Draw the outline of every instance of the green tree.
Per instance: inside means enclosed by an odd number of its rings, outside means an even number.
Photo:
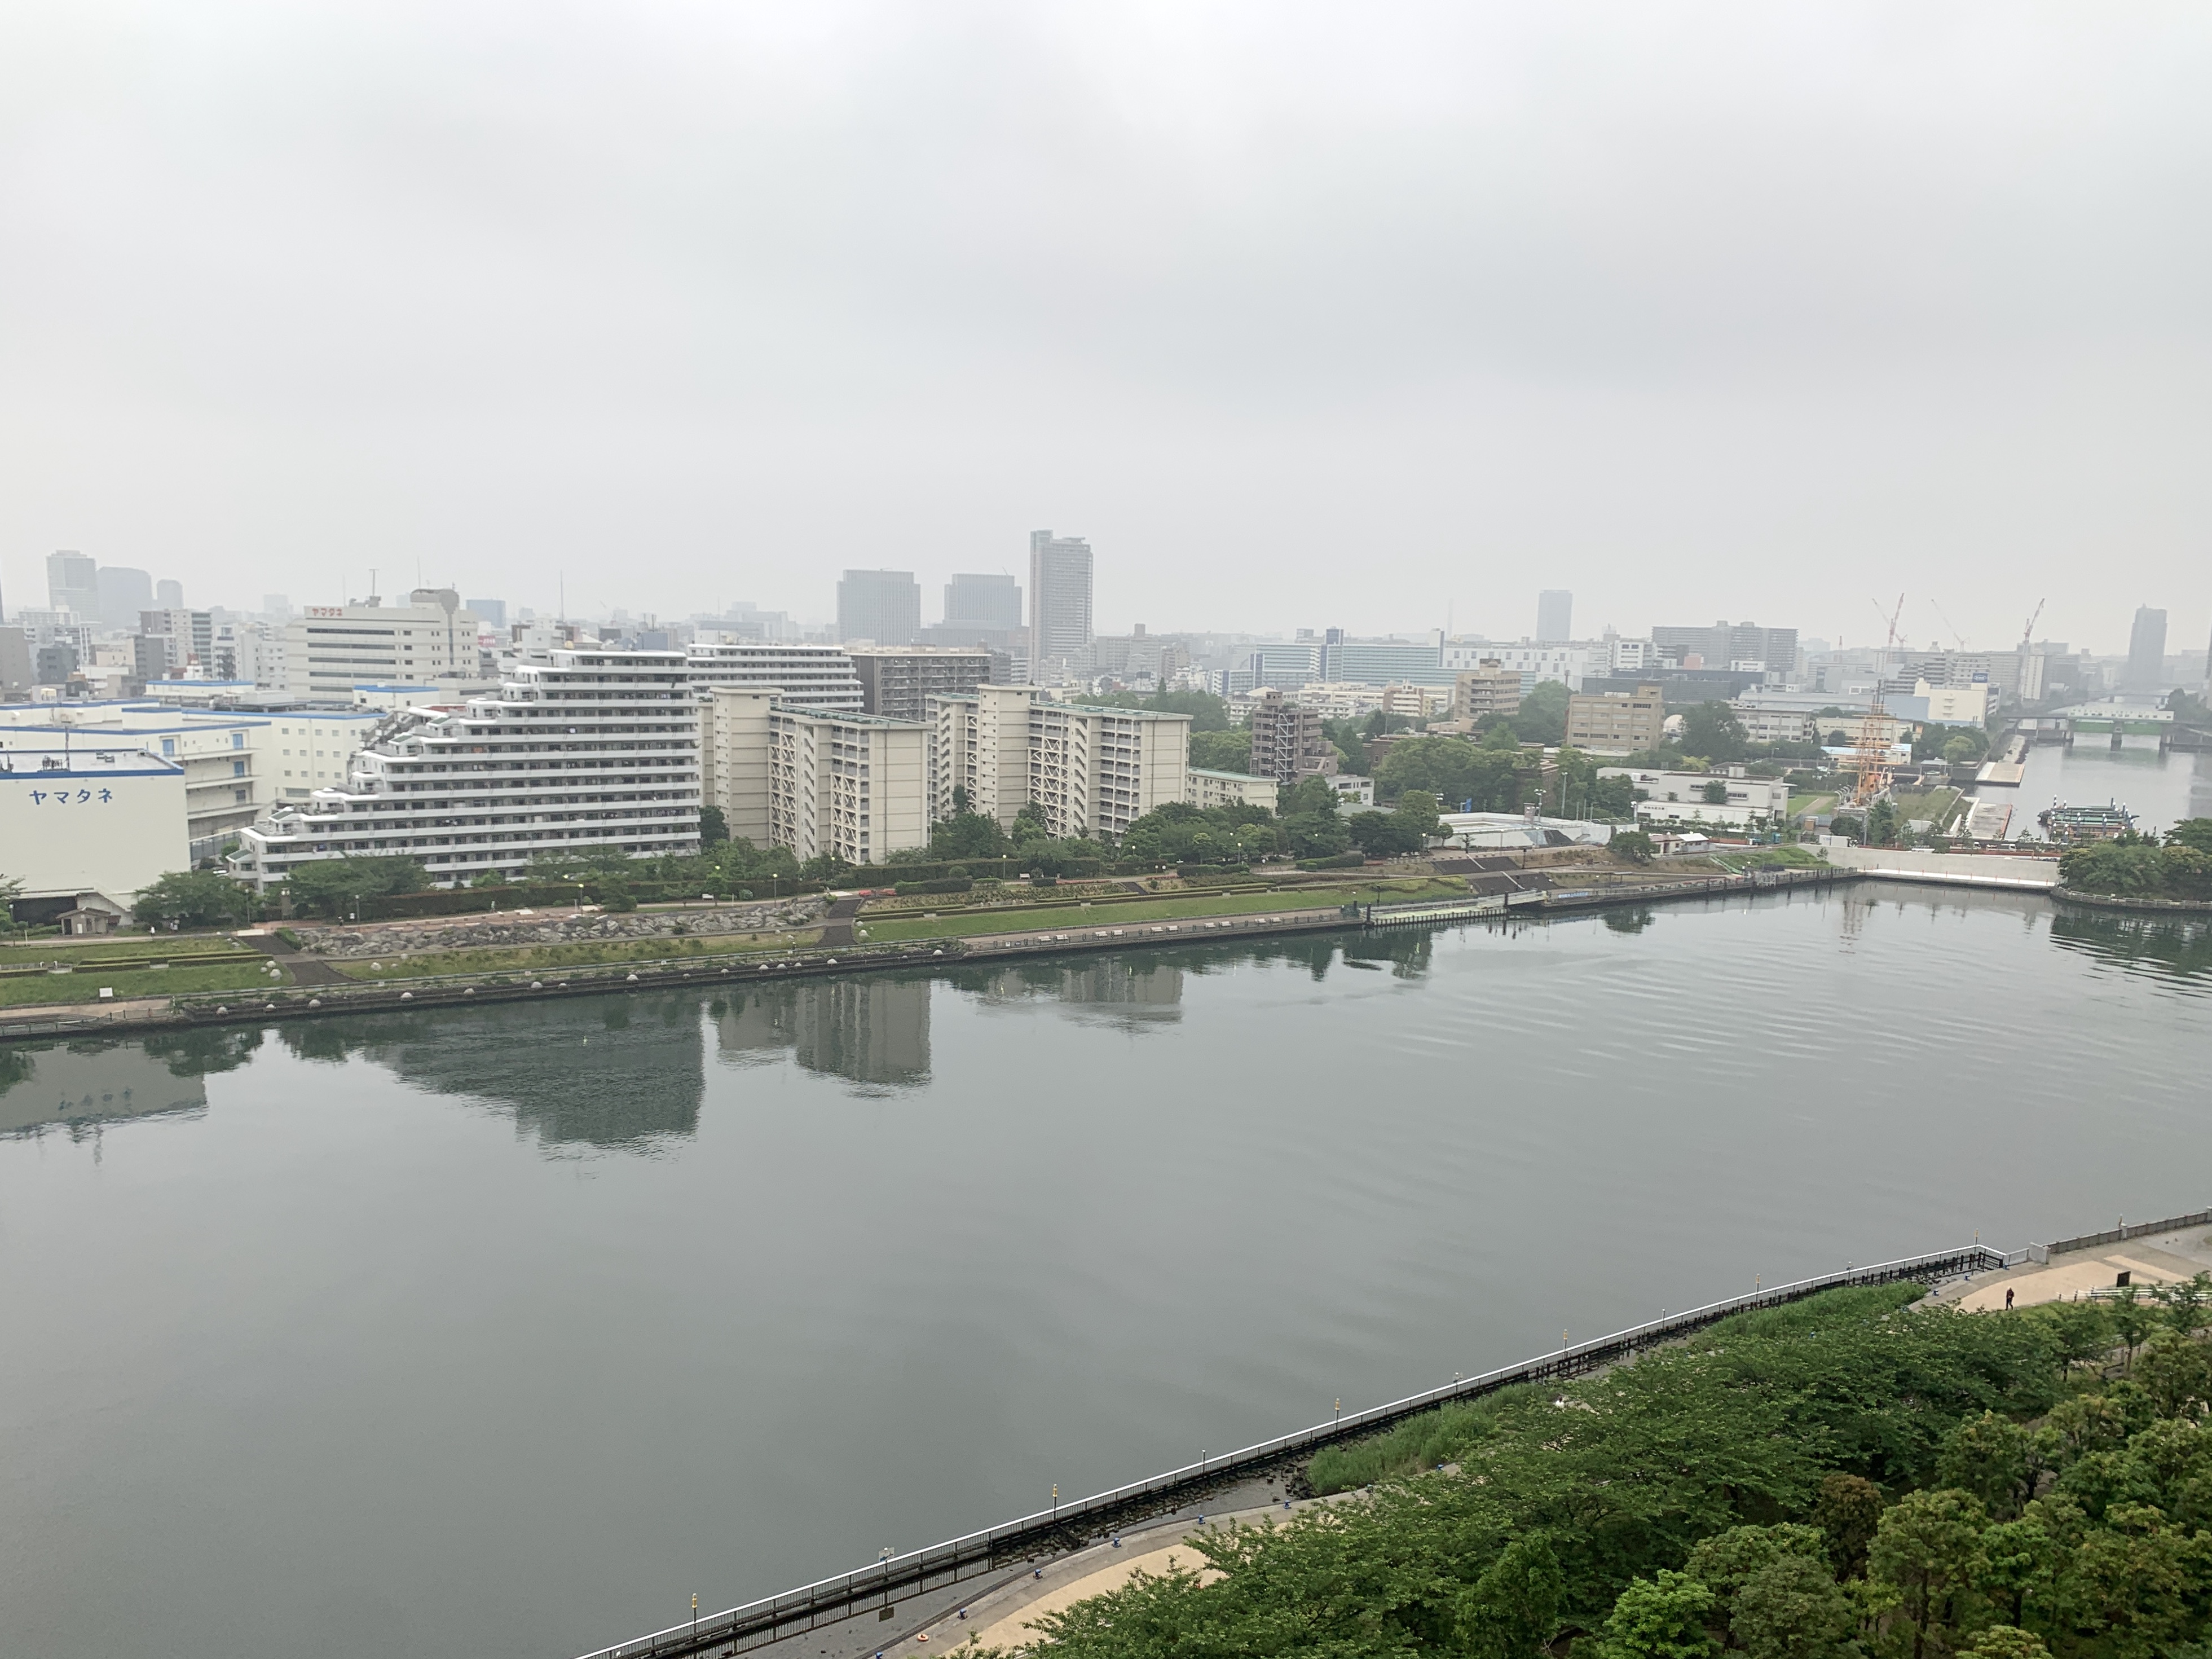
[[[2048,1600],[2063,1561],[2063,1547],[2038,1512],[1990,1526],[1982,1539],[1983,1562],[1978,1586],[1983,1595],[2015,1626],[2023,1624],[2029,1606]]]
[[[1706,804],[1724,805],[1728,798],[1728,788],[1726,783],[1719,780],[1712,780],[1700,786],[1700,795]]]
[[[2160,1306],[2170,1328],[2183,1337],[2191,1336],[2206,1324],[2208,1304],[2212,1304],[2212,1273],[2200,1272],[2187,1279],[2153,1287],[2151,1294]]]
[[[2123,1287],[2106,1303],[2113,1333],[2122,1342],[2125,1353],[2124,1367],[2131,1370],[2136,1350],[2160,1322],[2156,1305],[2142,1297],[2133,1285]]]
[[[1194,732],[1189,742],[1188,764],[1200,769],[1249,774],[1251,768],[1251,736],[1248,728],[1212,732]]]
[[[1962,1659],[2050,1659],[2049,1650],[2040,1638],[2027,1631],[2009,1626],[1990,1626],[1976,1633],[1971,1646],[1962,1651]]]
[[[286,876],[286,889],[295,906],[312,914],[338,916],[361,898],[422,891],[431,884],[422,866],[411,857],[342,857],[295,865]]]
[[[1631,777],[1619,775],[1593,778],[1584,811],[1601,821],[1617,823],[1633,820],[1636,792]]]
[[[1814,1562],[1823,1577],[1832,1579],[1826,1566],[1826,1540],[1819,1528],[1793,1523],[1772,1526],[1740,1525],[1699,1540],[1690,1551],[1685,1571],[1724,1598],[1734,1596],[1759,1573],[1787,1559],[1801,1559]]]
[[[1475,1659],[1538,1659],[1557,1626],[1563,1583],[1559,1563],[1548,1540],[1540,1535],[1512,1540],[1459,1601],[1456,1622],[1460,1650]]]
[[[1613,857],[1622,861],[1639,865],[1649,864],[1655,855],[1655,845],[1649,834],[1640,830],[1616,832],[1609,840],[1607,847]]]
[[[996,858],[1008,850],[1007,838],[994,818],[972,811],[960,811],[932,825],[929,848],[932,856],[940,860]]]
[[[1969,1492],[1947,1489],[1910,1492],[1883,1515],[1869,1551],[1869,1576],[1898,1591],[1910,1633],[1911,1659],[1922,1659],[1930,1638],[1943,1646],[1956,1621],[1959,1601],[1984,1569],[1980,1544],[1989,1520],[1979,1502]]]
[[[1858,1572],[1885,1507],[1881,1488],[1862,1476],[1835,1470],[1825,1475],[1820,1484],[1813,1510],[1814,1521],[1826,1540],[1830,1560],[1838,1573],[1847,1577]]]
[[[2212,1355],[2203,1344],[2163,1333],[2151,1340],[2130,1373],[2148,1395],[2161,1418],[2200,1418],[2212,1404]]]
[[[1571,692],[1562,682],[1547,680],[1539,684],[1522,696],[1511,724],[1521,741],[1551,746],[1564,742]]]
[[[2070,1376],[2074,1365],[2095,1361],[2109,1351],[2114,1340],[2110,1318],[2102,1304],[2094,1301],[2048,1303],[2034,1310],[2034,1318],[2046,1328],[2062,1378]]]
[[[1681,744],[1686,752],[1715,763],[1739,760],[1743,757],[1746,745],[1744,729],[1735,713],[1725,702],[1709,700],[1685,711]]]
[[[2212,854],[2212,817],[2193,817],[2182,820],[2174,824],[2166,834],[2166,845],[2187,848],[2208,854]]]
[[[1937,1460],[1937,1478],[1942,1486],[1972,1492],[1992,1515],[2001,1518],[2017,1515],[2032,1493],[2039,1463],[2030,1432],[2008,1419],[1987,1411],[1959,1423],[1944,1439]]]
[[[1865,839],[1868,845],[1878,847],[1888,847],[1896,844],[1901,825],[1900,817],[1893,802],[1886,797],[1875,801],[1867,812]]]
[[[1705,1628],[1720,1600],[1711,1588],[1690,1574],[1662,1569],[1651,1578],[1636,1577],[1620,1593],[1606,1621],[1597,1650],[1603,1659],[1705,1659],[1719,1651],[1720,1645]]]
[[[169,923],[192,928],[237,926],[252,914],[254,898],[251,890],[234,880],[213,872],[172,872],[161,877],[139,892],[132,908],[134,915],[142,921]]]
[[[1802,1554],[1791,1554],[1775,1559],[1748,1576],[1732,1597],[1729,1622],[1731,1632],[1750,1659],[1855,1659],[1860,1650],[1852,1638],[1858,1617],[1852,1601],[1820,1560]]]
[[[1018,808],[1010,833],[1012,839],[1018,846],[1051,838],[1050,829],[1041,807],[1035,801],[1027,801]]]
[[[728,841],[730,837],[726,815],[720,807],[709,805],[701,806],[699,817],[700,843],[702,851]]]

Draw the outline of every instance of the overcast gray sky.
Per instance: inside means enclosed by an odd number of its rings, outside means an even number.
[[[915,568],[930,620],[951,570],[1022,568],[1032,527],[1091,538],[1101,626],[1529,629],[1540,586],[1574,589],[1578,632],[1744,617],[1863,643],[1880,631],[1870,598],[1907,592],[1910,635],[2006,644],[2045,593],[2045,635],[2117,651],[2138,602],[2169,606],[2177,650],[2212,630],[2208,306],[2212,280],[2212,11],[2201,4],[317,4],[14,3],[0,11],[0,576],[9,606],[43,600],[43,555],[58,546],[183,578],[195,603],[318,602],[425,578],[550,609],[563,569],[571,605],[681,614],[734,599],[825,617],[844,565]]]

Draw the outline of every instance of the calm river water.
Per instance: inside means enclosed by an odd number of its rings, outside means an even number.
[[[0,1646],[39,1656],[568,1656],[606,1641],[838,1570],[1079,1493],[1475,1370],[1767,1280],[1984,1237],[2005,1244],[2205,1205],[2212,1154],[2212,939],[2058,914],[2037,897],[1869,888],[1522,927],[1171,951],[963,973],[514,1006],[0,1055]]]

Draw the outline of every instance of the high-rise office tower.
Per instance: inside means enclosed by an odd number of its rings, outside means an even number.
[[[2130,690],[2160,690],[2164,680],[2164,659],[2166,627],[2166,611],[2144,605],[2136,611],[2132,627],[2124,683]]]
[[[1572,593],[1565,590],[1545,590],[1539,593],[1535,641],[1540,644],[1566,643],[1571,639]]]
[[[498,599],[472,599],[466,601],[466,606],[480,623],[502,633],[508,627],[506,601]]]
[[[167,610],[180,610],[185,608],[184,592],[180,582],[173,580],[164,580],[155,583],[155,604],[157,608]]]
[[[944,626],[1011,631],[1023,627],[1022,588],[1009,574],[955,574],[944,588]]]
[[[289,622],[292,613],[292,606],[288,595],[280,593],[265,593],[261,599],[261,611],[264,615],[275,620]]]
[[[1055,537],[1050,530],[1033,531],[1030,540],[1030,672],[1035,678],[1047,663],[1059,661],[1080,670],[1087,666],[1093,637],[1092,595],[1092,553],[1085,538]]]
[[[46,562],[50,609],[70,611],[81,621],[95,622],[100,615],[100,600],[95,560],[74,550],[58,550],[49,555]]]
[[[837,619],[840,641],[865,641],[880,645],[903,646],[914,644],[920,631],[920,588],[911,571],[848,569],[837,585]]]
[[[96,573],[96,585],[99,596],[99,620],[108,629],[135,630],[141,611],[155,608],[153,582],[149,574],[143,570],[120,567],[100,567]]]

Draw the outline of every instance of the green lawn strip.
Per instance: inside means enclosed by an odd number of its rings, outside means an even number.
[[[803,947],[819,939],[818,928],[753,934],[696,936],[577,943],[544,946],[497,947],[440,951],[386,958],[332,959],[330,964],[347,977],[372,983],[476,973],[512,973],[775,950],[789,942]]]
[[[1789,816],[1794,819],[1809,813],[1814,815],[1832,814],[1838,797],[1832,793],[1808,793],[1794,794],[1790,797],[1787,810]]]
[[[259,954],[219,934],[139,934],[84,943],[48,939],[0,947],[0,969],[49,962],[90,963],[121,959],[169,960],[218,955],[242,961],[258,960]]]
[[[1954,788],[1942,787],[1924,792],[1896,793],[1893,799],[1900,817],[1907,821],[1926,819],[1940,832],[1961,799],[1961,792]]]
[[[1375,896],[1376,883],[1355,890],[1345,889],[1325,895],[1296,892],[1239,895],[1193,899],[1161,899],[1143,903],[1085,909],[1074,906],[951,914],[933,920],[887,920],[865,923],[870,942],[1033,931],[1110,928],[1156,921],[1198,920],[1334,908],[1349,901],[1368,902]],[[1383,882],[1382,899],[1386,903],[1468,895],[1463,884],[1445,882]]]
[[[98,1001],[101,987],[112,988],[114,1000],[252,988],[288,983],[289,976],[270,975],[259,965],[263,958],[243,958],[239,965],[221,964],[165,969],[134,969],[104,971],[90,966],[71,973],[0,978],[0,1006],[16,1007]]]

